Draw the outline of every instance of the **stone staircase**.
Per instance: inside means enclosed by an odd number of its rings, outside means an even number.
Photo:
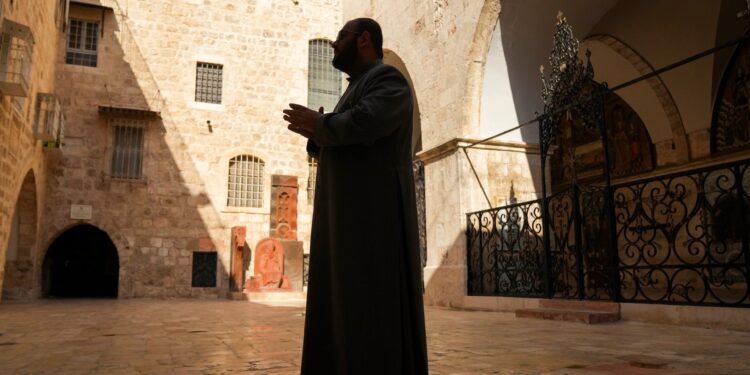
[[[531,309],[520,309],[515,312],[517,318],[526,318],[552,320],[575,322],[589,324],[597,324],[614,322],[620,320],[620,303],[597,301],[569,300],[555,299],[543,299],[539,301],[539,307]]]

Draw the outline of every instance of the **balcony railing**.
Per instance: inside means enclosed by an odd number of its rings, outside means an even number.
[[[2,31],[0,34],[0,92],[4,95],[23,97],[27,97],[29,87],[33,45],[33,38],[30,29],[26,26],[7,19],[2,22]]]
[[[58,99],[54,94],[40,93],[37,96],[37,104],[34,128],[34,133],[36,138],[42,141],[45,148],[60,148],[63,142],[65,118],[62,108]]]
[[[588,50],[584,61],[580,58],[579,43],[566,19],[560,14],[549,61],[552,72],[548,76],[542,73],[544,112],[532,120],[464,147],[464,153],[489,206],[491,201],[466,150],[519,129],[537,124],[540,137],[541,199],[467,214],[467,246],[468,294],[476,296],[503,296],[605,300],[620,302],[713,306],[750,307],[750,180],[750,159],[614,184],[613,177],[623,177],[617,169],[630,166],[624,162],[636,161],[644,168],[626,174],[647,173],[641,146],[629,147],[630,159],[618,150],[618,131],[612,104],[616,103],[614,93],[728,48],[750,55],[750,33],[647,73],[611,88],[604,84],[592,85],[594,73]],[[730,142],[733,150],[748,146],[746,121],[736,120],[725,125],[740,142]],[[575,153],[598,139],[599,149],[588,162],[577,159]],[[724,78],[745,74],[745,65],[733,62]],[[730,110],[747,112],[745,102],[728,100]],[[582,143],[577,143],[565,134],[578,134]],[[732,79],[733,85],[746,82]]]
[[[748,227],[750,223],[750,159],[695,170],[614,185],[610,196],[603,188],[592,187],[585,189],[572,188],[547,197],[545,202],[538,200],[468,214],[467,241],[468,295],[562,298],[648,303],[750,307],[750,257]],[[611,232],[604,212],[607,207],[614,207],[615,231]],[[548,209],[547,215],[542,215],[544,203]]]

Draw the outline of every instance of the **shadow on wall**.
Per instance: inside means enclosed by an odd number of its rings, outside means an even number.
[[[2,292],[2,300],[23,300],[32,298],[33,280],[33,266],[35,259],[38,221],[37,216],[37,192],[36,179],[33,170],[29,170],[23,180],[12,218],[10,234],[6,254],[6,261]]]
[[[456,236],[449,248],[445,251],[440,259],[432,259],[428,258],[428,263],[424,273],[425,292],[424,297],[424,304],[430,306],[452,307],[459,308],[463,307],[463,298],[467,295],[466,272],[466,239],[464,234],[459,232]]]
[[[111,277],[115,257],[120,268],[115,294],[119,297],[177,297],[222,296],[228,289],[228,272],[223,260],[228,258],[229,231],[223,228],[218,214],[212,206],[186,144],[161,96],[158,86],[127,24],[112,10],[71,5],[70,18],[104,20],[95,68],[65,64],[65,41],[60,43],[57,90],[67,117],[66,142],[62,157],[49,178],[45,230],[36,257],[34,295],[41,295],[42,259],[55,260],[44,268],[51,272],[44,289],[53,294],[71,295],[92,292],[86,280],[75,280],[76,291],[69,285],[61,285],[55,275],[65,271],[56,262],[62,254],[76,254],[69,256],[86,264],[85,269]],[[193,269],[215,272],[215,287],[192,288]],[[77,221],[70,219],[71,204],[91,205],[91,219]],[[219,252],[217,264],[195,265],[193,252]],[[104,236],[111,238],[111,244],[102,245]],[[115,249],[116,257],[101,253]],[[82,222],[95,226],[72,227]]]

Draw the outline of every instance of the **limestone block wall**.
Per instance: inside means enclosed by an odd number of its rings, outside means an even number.
[[[106,231],[117,247],[120,261],[119,297],[222,296],[228,290],[230,262],[230,229],[234,226],[247,226],[247,242],[252,250],[259,240],[269,235],[271,174],[299,176],[299,239],[308,242],[311,214],[307,199],[308,166],[304,140],[288,132],[280,115],[289,102],[307,103],[308,39],[335,37],[341,16],[339,0],[293,1],[192,1],[102,0],[105,9],[71,6],[71,17],[101,22],[104,26],[99,39],[97,68],[64,64],[64,46],[57,51],[59,73],[57,81],[69,119],[67,148],[48,185],[50,201],[44,214],[50,218],[42,236],[47,247],[61,232],[80,222],[69,219],[70,204],[92,205],[92,219],[85,221]],[[100,106],[146,109],[160,113],[160,118],[149,121],[145,133],[144,180],[122,181],[110,178],[110,163],[113,135],[106,118],[97,111]],[[254,155],[264,161],[263,206],[259,208],[227,208],[227,180],[229,159],[240,154]],[[222,104],[195,102],[196,62],[223,64]],[[219,262],[217,288],[191,288],[192,260],[193,251],[218,251]]]
[[[36,93],[54,93],[55,60],[60,23],[58,2],[41,0],[17,1],[3,0],[0,5],[3,9],[3,18],[28,26],[31,30],[34,40],[27,94],[19,110],[14,103],[15,97],[0,94],[0,290],[4,290],[0,299],[29,297],[29,287],[24,294],[14,286],[27,285],[34,276],[31,265],[36,263],[37,231],[43,218],[38,211],[43,207],[46,199],[43,187],[48,175],[49,165],[55,161],[54,152],[43,150],[40,142],[35,139],[32,128],[36,112]],[[8,260],[9,240],[15,207],[19,208],[19,222],[13,240],[14,252]]]

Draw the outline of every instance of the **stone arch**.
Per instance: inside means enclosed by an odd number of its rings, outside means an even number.
[[[483,92],[484,69],[487,55],[489,51],[494,28],[498,21],[500,16],[502,0],[485,0],[484,4],[480,13],[467,60],[468,64],[465,97],[464,113],[463,118],[464,133],[472,133],[479,130],[480,122],[481,100]]]
[[[413,154],[415,154],[422,150],[422,141],[421,118],[419,103],[411,76],[408,71],[406,65],[398,55],[390,49],[384,48],[384,55],[383,62],[397,68],[404,76],[408,82],[413,94],[414,107],[413,116],[412,147]]]
[[[33,297],[33,269],[35,264],[37,231],[38,223],[37,213],[38,209],[36,179],[34,172],[31,168],[26,174],[21,184],[13,213],[10,232],[6,254],[5,270],[2,291],[2,299],[28,299]]]
[[[121,268],[120,255],[116,245],[107,232],[93,225],[86,223],[77,223],[58,235],[51,243],[46,251],[43,264],[41,268],[42,290],[43,296],[66,297],[118,297],[121,281]]]
[[[108,218],[95,218],[92,220],[75,222],[57,226],[55,223],[48,223],[49,228],[46,232],[45,239],[39,242],[39,251],[37,272],[35,272],[37,287],[37,296],[41,295],[41,284],[43,281],[43,261],[49,248],[59,237],[69,230],[75,227],[83,224],[90,225],[106,233],[114,245],[119,261],[118,298],[128,298],[133,296],[134,292],[133,278],[128,274],[129,258],[133,253],[135,245],[134,238],[128,238],[122,233],[112,219]]]
[[[657,150],[658,164],[684,163],[690,159],[689,149],[686,132],[680,112],[671,93],[659,75],[646,80],[665,116],[671,133],[671,141],[666,143],[662,142],[660,147],[657,140]],[[614,36],[607,34],[595,34],[583,39],[582,45],[592,41],[598,42],[610,49],[629,63],[638,74],[644,75],[654,71],[654,67],[632,48]],[[594,60],[594,69],[597,74],[602,70],[603,66],[597,65]],[[628,103],[638,112],[638,105],[632,102]],[[650,126],[648,118],[644,118],[647,128]],[[627,95],[621,95],[625,101],[629,101]],[[653,126],[648,130],[653,132]],[[668,152],[672,157],[667,156]],[[592,55],[592,59],[597,58]],[[585,47],[580,48],[584,51]],[[637,85],[631,87],[636,88]]]

